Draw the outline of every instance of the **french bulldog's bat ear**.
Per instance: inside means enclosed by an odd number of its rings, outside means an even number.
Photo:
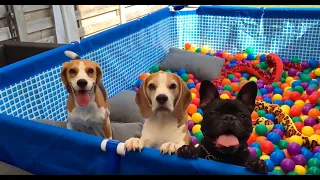
[[[247,106],[250,112],[252,112],[254,109],[255,105],[255,101],[257,94],[257,86],[255,82],[249,81],[251,82],[246,83],[241,89],[237,96],[237,99],[241,101],[242,101],[243,104]]]
[[[209,80],[205,80],[201,82],[200,91],[200,107],[204,107],[206,106],[216,98],[219,97],[219,93],[217,89],[214,84],[210,81]]]

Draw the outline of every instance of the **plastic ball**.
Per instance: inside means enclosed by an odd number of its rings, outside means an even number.
[[[273,153],[274,147],[273,143],[267,140],[262,142],[261,143],[261,148],[262,152],[267,153],[265,154],[270,154],[272,151]]]
[[[312,167],[320,167],[320,160],[317,158],[310,158],[307,163],[307,164],[309,168]]]
[[[306,174],[306,170],[303,166],[299,165],[295,165],[294,172],[298,173],[300,175],[305,175]]]
[[[140,80],[137,80],[135,85],[138,89],[140,87],[143,82],[143,80],[139,79]]]
[[[201,108],[198,108],[197,111],[199,114],[203,115],[203,112]]]
[[[204,137],[202,132],[200,131],[199,131],[194,134],[198,141],[198,142],[202,142],[201,141]]]
[[[191,118],[193,122],[197,124],[201,122],[203,118],[201,114],[196,112],[197,113],[192,114],[192,117]]]
[[[280,164],[281,167],[284,172],[289,172],[294,170],[295,166],[295,164],[293,160],[287,158],[283,160],[282,160]]]
[[[285,160],[285,155],[283,151],[281,150],[275,150],[275,151],[271,153],[270,158],[274,164],[275,165],[280,165],[281,162],[284,158]]]
[[[281,124],[276,124],[274,127],[274,129],[280,129],[283,133],[285,131],[285,127]]]
[[[193,83],[188,83],[187,86],[189,89],[194,88],[195,88],[195,84]]]
[[[184,83],[185,82],[189,79],[188,74],[184,73],[179,76],[183,79]]]
[[[313,148],[313,153],[320,152],[320,146],[317,146]]]
[[[292,158],[296,165],[298,165],[305,166],[307,162],[306,158],[301,154],[297,154],[299,155],[292,156],[294,157]]]
[[[302,137],[297,135],[294,135],[290,137],[288,141],[290,143],[295,143],[299,145],[300,147],[302,145],[303,141]],[[290,145],[293,146],[295,145]]]
[[[197,106],[193,104],[189,104],[187,108],[188,115],[189,113],[190,115],[195,113],[197,110]]]
[[[259,125],[255,126],[255,132],[259,135],[265,135],[266,134],[268,129],[267,129],[266,125],[262,124],[257,124]]]
[[[308,115],[310,117],[315,119],[319,117],[317,116],[320,116],[320,113],[318,109],[314,108],[313,108],[309,110]]]
[[[194,125],[192,129],[192,133],[195,134],[196,132],[200,132],[201,130],[201,125],[199,124],[195,124],[197,125]]]
[[[303,135],[308,136],[310,136],[314,134],[314,129],[310,126],[304,126],[301,131]]]
[[[248,147],[248,151],[249,150],[252,157],[256,157],[257,155],[255,149],[251,147]]]
[[[318,67],[318,61],[313,59],[309,61],[309,65],[311,69],[314,69]]]
[[[188,41],[186,44],[185,42],[184,48],[185,50],[189,50],[191,47],[191,45]]]
[[[192,120],[188,120],[188,129],[191,130],[192,130],[193,125],[194,127],[194,122]]]
[[[159,71],[160,69],[161,68],[157,65],[153,65],[151,68],[151,73],[154,73]]]
[[[275,121],[275,116],[273,114],[269,113],[264,116],[264,117],[270,120]]]
[[[304,120],[304,125],[307,126],[314,126],[316,124],[316,120],[313,118],[309,117]]]
[[[299,106],[301,108],[303,108],[305,103],[303,102],[305,101],[299,100],[298,100],[294,102],[294,105]]]
[[[301,150],[301,146],[297,143],[293,142],[290,142],[288,145],[287,149],[288,151],[291,155],[295,155],[299,154]]]
[[[271,173],[280,175],[284,175],[284,172],[282,170],[274,169]]]
[[[299,106],[293,105],[295,106],[292,106],[289,112],[291,117],[299,117],[301,114],[302,110]]]
[[[256,152],[257,156],[255,157],[259,157],[257,158],[261,157],[262,153],[260,149],[256,147],[253,147],[253,148]]]
[[[317,167],[309,167],[307,171],[307,174],[312,175],[320,175],[320,169]]]
[[[220,97],[222,99],[230,99],[229,95],[225,94],[221,94]]]
[[[194,145],[198,144],[198,141],[196,137],[195,136],[191,136],[191,140]]]
[[[314,72],[314,73],[316,76],[320,76],[320,68],[316,68]]]
[[[260,148],[260,144],[258,142],[254,142],[249,146],[251,147],[255,147]]]
[[[275,166],[273,162],[269,159],[266,159],[264,160],[268,168],[268,172],[272,172]]]
[[[263,160],[270,159],[270,156],[263,154],[262,157],[261,155],[259,159]]]
[[[272,133],[273,132],[277,133],[280,137],[283,137],[284,133],[279,129],[272,129]]]
[[[270,132],[269,134],[268,132],[267,139],[273,143],[274,144],[278,144],[281,139],[281,137],[279,136],[280,135],[274,132]]]
[[[305,147],[301,147],[301,152],[300,153],[307,159],[305,160],[310,160],[308,159],[312,158],[313,155],[312,152]]]
[[[299,174],[293,171],[289,172],[285,175],[299,175]]]
[[[282,104],[281,109],[284,113],[289,114],[290,110],[290,107],[287,105],[283,105]]]
[[[200,53],[201,52],[201,48],[197,48],[195,51],[196,53]]]

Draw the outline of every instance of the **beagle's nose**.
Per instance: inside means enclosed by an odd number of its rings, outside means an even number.
[[[79,87],[83,88],[88,84],[87,80],[83,79],[79,79],[77,82],[77,84]]]
[[[168,100],[168,97],[166,95],[162,94],[161,94],[157,96],[156,99],[159,104],[163,104],[167,102],[166,101]]]

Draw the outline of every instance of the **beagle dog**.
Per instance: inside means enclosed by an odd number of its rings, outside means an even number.
[[[141,136],[140,138],[130,138],[125,143],[125,147],[126,151],[137,150],[141,151],[142,147],[150,147],[159,149],[161,153],[166,153],[170,155],[175,152],[180,147],[184,145],[190,144],[191,137],[187,127],[187,120],[188,116],[186,110],[191,100],[191,94],[184,82],[178,75],[167,72],[157,72],[148,76],[142,84],[137,92],[135,100],[140,110],[141,115],[146,119],[142,129]]]
[[[81,60],[79,56],[75,53],[70,51],[65,51],[65,55],[71,58],[72,60],[63,64],[61,74],[62,81],[66,88],[69,94],[67,104],[67,110],[68,114],[67,123],[67,128],[73,130],[110,139],[112,138],[112,134],[109,117],[110,116],[107,91],[105,89],[101,81],[102,71],[98,63],[90,60]]]

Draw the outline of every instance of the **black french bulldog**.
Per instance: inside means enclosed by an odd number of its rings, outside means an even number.
[[[177,155],[179,156],[193,158],[201,158],[223,162],[246,167],[257,172],[267,173],[268,169],[266,163],[262,160],[252,157],[248,148],[247,141],[252,131],[252,125],[251,114],[254,110],[256,95],[257,97],[257,85],[253,82],[249,82],[242,87],[235,100],[224,99],[220,99],[217,89],[210,81],[206,80],[201,83],[200,90],[200,105],[203,109],[203,119],[201,123],[201,130],[204,136],[198,147],[194,147],[194,145],[184,145],[177,150]]]

